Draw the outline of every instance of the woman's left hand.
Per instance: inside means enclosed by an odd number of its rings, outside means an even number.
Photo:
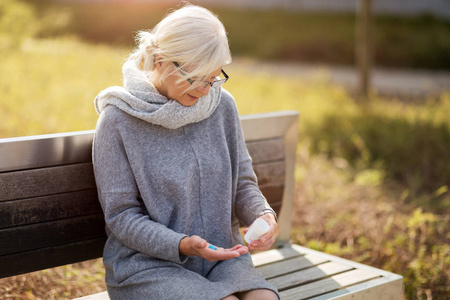
[[[254,241],[253,241],[248,245],[248,249],[252,251],[260,251],[269,250],[272,245],[275,241],[279,233],[278,225],[276,221],[275,216],[271,213],[267,213],[263,215],[259,218],[265,220],[269,225],[269,231],[260,238],[260,240]],[[244,235],[249,229],[250,228],[245,228],[247,229],[244,229]]]

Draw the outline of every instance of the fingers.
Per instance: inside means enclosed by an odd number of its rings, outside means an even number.
[[[226,260],[235,258],[248,252],[248,248],[242,245],[237,245],[231,248],[227,249],[210,244],[202,238],[194,235],[195,236],[187,237],[181,240],[180,245],[180,253],[185,255],[192,256],[192,255],[201,257],[209,261]]]
[[[230,249],[231,250],[236,250],[242,247],[245,247],[243,246],[239,244],[240,245],[237,245]]]
[[[201,253],[201,257],[202,257],[209,261],[225,260],[232,259],[241,255],[238,251],[233,251],[229,249],[217,248],[217,250],[216,250],[209,248],[205,248],[203,252]]]
[[[229,250],[236,251],[237,251],[241,254],[239,255],[242,255],[248,252],[248,248],[244,246],[239,244]]]
[[[278,225],[273,215],[274,214],[268,213],[260,217],[261,218],[265,220],[269,225],[269,231],[262,236],[261,237],[258,241],[252,241],[252,242],[248,247],[249,250],[254,251],[259,251],[268,250],[272,246],[276,239],[279,233]]]
[[[235,258],[248,252],[248,248],[242,245],[237,245],[232,248],[228,249],[226,249],[209,244],[201,251],[201,255],[198,255],[209,261],[226,260]]]
[[[269,250],[275,241],[275,237],[270,237],[272,238],[264,239],[262,238],[258,241],[252,241],[252,243],[248,246],[248,250],[253,251],[260,251]]]

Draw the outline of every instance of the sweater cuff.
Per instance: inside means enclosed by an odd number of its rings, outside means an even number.
[[[153,248],[148,254],[149,256],[160,259],[169,261],[180,264],[186,263],[187,257],[181,254],[179,250],[179,245],[182,239],[186,237],[186,234],[178,233],[171,230],[164,231],[165,236],[164,239],[159,239],[153,240],[152,244],[148,245]]]
[[[178,244],[178,252],[179,262],[177,263],[182,264],[183,264],[188,260],[188,256],[186,255],[181,254],[179,250],[180,250],[180,246],[181,240],[185,238],[186,237],[188,237],[188,235],[184,235],[179,239]]]
[[[278,222],[277,215],[275,211],[271,208],[266,208],[262,210],[259,215],[260,217],[267,213],[270,213],[274,215],[276,222]]]

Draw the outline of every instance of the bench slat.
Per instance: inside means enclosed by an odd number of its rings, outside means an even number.
[[[285,156],[285,151],[283,138],[276,138],[272,139],[256,141],[251,141],[246,143],[247,148],[252,159],[253,164],[255,164],[267,162],[284,160]]]
[[[109,296],[108,296],[107,292],[103,292],[99,293],[82,297],[80,298],[75,299],[77,300],[109,300]]]
[[[291,287],[315,281],[340,273],[347,271],[352,270],[352,268],[346,265],[339,264],[334,262],[329,262],[310,268],[292,273],[268,280],[268,282],[276,286],[281,291]]]
[[[259,253],[252,254],[252,258],[253,264],[257,267],[267,264],[276,262],[281,261],[284,259],[292,258],[305,255],[301,252],[291,247],[285,247],[287,248],[275,249],[274,249],[266,251]]]
[[[279,214],[282,206],[282,202],[279,198],[283,196],[284,189],[284,185],[282,184],[276,184],[274,185],[268,185],[260,186],[260,189],[263,194],[272,208],[273,209],[274,209],[277,214]]]
[[[297,257],[290,259],[285,259],[285,260],[257,267],[257,268],[266,279],[276,277],[284,274],[294,272],[315,266],[329,261],[326,258],[318,256],[310,255],[304,255],[306,256]]]
[[[49,195],[67,192],[83,190],[96,188],[93,172],[92,162],[70,165],[12,172],[0,173],[0,201],[4,201]]]
[[[346,287],[345,288],[316,297],[309,299],[312,300],[327,300],[331,299],[348,300],[356,299],[371,300],[402,300],[402,292],[403,281],[400,277],[396,280],[392,280],[392,278],[380,277],[361,283]],[[107,300],[110,298],[105,298]]]
[[[63,245],[44,248],[36,250],[23,252],[22,253],[0,256],[0,276],[1,278],[50,268],[97,258],[102,256],[104,245],[106,241],[106,238],[97,238],[94,239]]]
[[[277,183],[284,184],[285,168],[285,161],[276,161],[274,162],[270,162],[262,164],[255,164],[253,167],[258,179],[258,184],[262,185],[273,183]]]
[[[11,254],[37,249],[85,240],[93,238],[104,237],[105,235],[103,213],[74,218],[23,226],[0,230],[0,255]]]
[[[92,138],[95,130],[83,131],[52,134],[1,139],[0,142],[0,172],[30,169],[87,162],[91,161]]]
[[[38,223],[55,220],[102,212],[97,196],[97,191],[93,189],[62,194],[56,195],[45,196],[34,198],[0,202],[0,229],[2,229],[30,224]]]
[[[380,277],[380,275],[359,270],[353,270],[348,272],[347,272],[314,282],[296,287],[280,292],[280,297],[284,300],[294,299],[298,300],[301,299],[305,299],[327,293],[337,290],[359,283],[364,282],[368,280]]]

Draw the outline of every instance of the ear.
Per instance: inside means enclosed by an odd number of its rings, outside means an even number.
[[[160,56],[159,55],[155,55],[154,59],[154,63],[155,67],[158,71],[161,69],[163,62]]]

